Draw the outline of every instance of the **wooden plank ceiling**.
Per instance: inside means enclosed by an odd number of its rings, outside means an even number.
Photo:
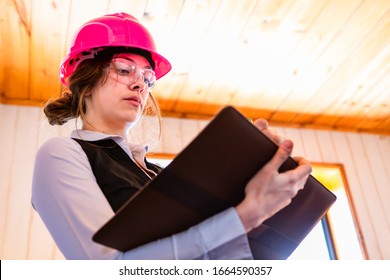
[[[264,117],[273,124],[386,134],[390,134],[390,0],[169,0],[98,0],[0,0],[0,83],[1,103],[40,106],[47,100],[60,94],[61,88],[58,77],[58,67],[71,34],[83,23],[92,18],[108,13],[123,11],[136,16],[148,27],[154,36],[159,49],[173,64],[173,71],[158,82],[153,92],[160,104],[164,115],[197,118],[209,118],[226,104],[234,105],[250,118]]]

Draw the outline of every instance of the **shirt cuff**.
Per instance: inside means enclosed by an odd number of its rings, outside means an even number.
[[[235,208],[231,207],[224,211],[215,215],[184,232],[173,236],[173,244],[176,258],[181,259],[193,258],[198,259],[253,259],[248,240],[247,235]],[[196,246],[188,246],[188,244],[193,244]]]

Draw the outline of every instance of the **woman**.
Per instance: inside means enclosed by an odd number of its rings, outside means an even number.
[[[33,178],[32,201],[34,208],[40,215],[59,248],[67,259],[252,259],[246,233],[287,205],[304,185],[312,168],[305,159],[298,159],[298,168],[279,175],[278,168],[292,152],[292,141],[280,141],[280,146],[274,158],[257,173],[247,184],[245,198],[241,203],[222,212],[185,231],[163,239],[155,241],[126,252],[120,252],[93,242],[91,237],[131,196],[160,171],[159,167],[144,160],[147,150],[145,146],[127,142],[127,135],[134,125],[142,120],[142,114],[154,112],[158,115],[158,109],[151,93],[155,81],[170,71],[171,65],[165,58],[157,53],[153,40],[148,31],[131,15],[120,13],[96,18],[83,25],[76,33],[68,52],[61,63],[60,77],[63,84],[70,89],[61,97],[48,103],[43,109],[51,125],[61,125],[73,118],[82,118],[82,129],[73,130],[70,137],[55,137],[44,143],[37,153]],[[264,120],[257,120],[254,125],[278,142],[278,137],[270,132]]]

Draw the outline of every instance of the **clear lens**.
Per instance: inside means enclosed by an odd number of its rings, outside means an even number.
[[[118,58],[114,59],[113,58],[110,68],[117,74],[117,78],[118,82],[126,85],[130,85],[138,79],[140,75],[143,77],[143,80],[148,87],[151,88],[153,87],[156,80],[156,77],[154,71],[150,69],[141,69],[134,63],[125,59]]]

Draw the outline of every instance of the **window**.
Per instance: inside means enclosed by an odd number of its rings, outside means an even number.
[[[365,255],[365,249],[359,242],[358,236],[359,226],[355,217],[353,205],[349,192],[344,171],[341,165],[334,164],[313,164],[313,170],[312,175],[337,196],[336,202],[330,209],[328,213],[306,238],[288,259],[335,259],[356,260],[363,259]]]

